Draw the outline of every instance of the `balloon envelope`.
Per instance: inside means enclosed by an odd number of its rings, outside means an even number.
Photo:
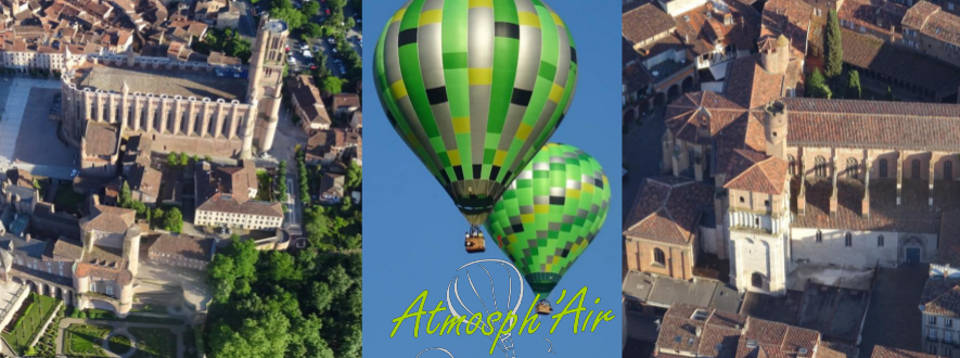
[[[390,19],[377,44],[374,59],[374,74],[377,92],[388,118],[397,132],[444,188],[470,223],[480,225],[507,186],[554,132],[571,102],[577,75],[576,51],[569,32],[560,17],[539,0],[411,0]]]
[[[547,143],[505,192],[488,218],[486,225],[489,232],[498,245],[522,273],[533,290],[544,298],[554,287],[566,271],[594,239],[606,219],[611,194],[608,179],[595,159],[575,147],[563,144]]]

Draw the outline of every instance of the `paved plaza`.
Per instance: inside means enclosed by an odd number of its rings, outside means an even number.
[[[0,79],[0,171],[15,167],[30,171],[34,175],[65,179],[71,179],[70,173],[76,166],[76,151],[57,138],[57,123],[49,119],[49,111],[60,89],[60,82],[55,80],[45,80],[15,77]]]

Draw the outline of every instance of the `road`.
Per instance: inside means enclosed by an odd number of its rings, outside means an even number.
[[[627,175],[623,177],[624,192],[622,197],[624,206],[623,215],[628,215],[641,185],[646,177],[656,176],[660,175],[660,162],[662,158],[662,137],[665,132],[666,128],[663,118],[664,109],[660,109],[642,120],[642,124],[631,122],[627,124],[627,131],[623,136],[622,162],[624,167],[627,171]]]

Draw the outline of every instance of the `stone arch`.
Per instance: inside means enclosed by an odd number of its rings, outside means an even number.
[[[845,176],[852,178],[858,178],[859,167],[857,159],[851,157],[847,159],[846,164],[844,172]]]
[[[826,159],[822,156],[817,156],[815,159],[815,163],[814,168],[815,176],[819,178],[827,178],[827,168],[828,170]]]

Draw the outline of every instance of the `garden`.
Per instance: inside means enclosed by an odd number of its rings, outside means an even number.
[[[53,315],[59,301],[54,298],[31,293],[21,306],[20,310],[2,334],[3,338],[12,348],[18,352],[25,352],[32,342],[33,338],[37,336],[49,318]]]

